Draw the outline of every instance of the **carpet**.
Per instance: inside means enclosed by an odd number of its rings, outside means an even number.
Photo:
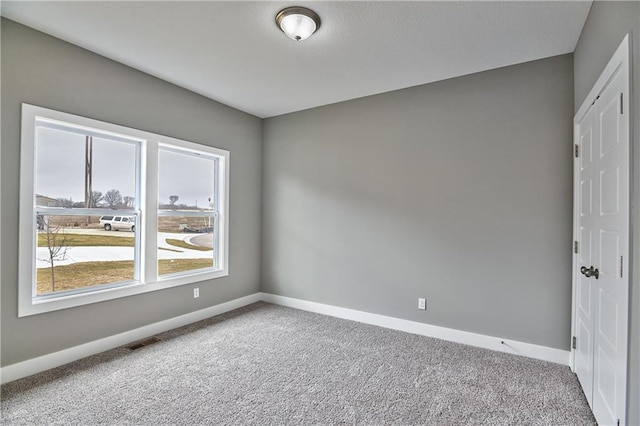
[[[257,303],[234,311],[158,335],[160,342],[134,350],[121,347],[4,385],[1,389],[2,424],[127,425],[285,424],[450,425],[588,425],[596,424],[575,375],[565,366],[416,335],[264,303]]]

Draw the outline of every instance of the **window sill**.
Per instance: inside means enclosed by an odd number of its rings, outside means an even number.
[[[215,271],[187,274],[182,274],[174,276],[160,277],[157,282],[139,283],[134,283],[116,287],[111,287],[102,289],[98,288],[92,291],[85,293],[79,293],[46,298],[34,299],[29,295],[20,295],[19,313],[18,316],[23,317],[70,308],[141,294],[175,287],[193,283],[197,283],[224,277],[229,275],[227,270],[213,270]]]

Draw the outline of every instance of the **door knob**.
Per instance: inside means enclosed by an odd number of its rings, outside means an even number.
[[[593,276],[597,279],[599,279],[599,270],[597,269],[592,266],[589,268],[585,268],[587,267],[583,266],[580,268],[580,272],[588,278]]]

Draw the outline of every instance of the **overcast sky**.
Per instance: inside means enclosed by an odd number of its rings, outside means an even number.
[[[209,198],[213,199],[214,191],[214,162],[210,159],[164,151],[160,151],[159,156],[159,203],[168,203],[170,195],[179,195],[177,204],[196,205],[201,208],[206,208],[209,204]]]
[[[75,202],[84,200],[85,136],[54,129],[38,127],[36,158],[36,193],[52,198],[70,198]],[[177,204],[197,205],[205,209],[209,203],[208,199],[213,197],[214,179],[213,161],[207,159],[170,152],[161,151],[159,161],[159,203],[169,203],[169,196],[175,195],[179,197]],[[100,191],[104,194],[111,189],[118,189],[122,196],[135,196],[135,145],[93,137],[93,191]]]

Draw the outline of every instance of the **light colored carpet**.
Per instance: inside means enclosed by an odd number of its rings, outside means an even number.
[[[160,335],[162,341],[135,351],[119,348],[2,386],[2,424],[61,424],[70,425],[125,424],[157,425],[168,424],[346,424],[403,425],[426,424],[449,425],[474,424],[516,425],[587,425],[595,423],[575,376],[564,366],[443,341],[263,303],[259,303]]]

